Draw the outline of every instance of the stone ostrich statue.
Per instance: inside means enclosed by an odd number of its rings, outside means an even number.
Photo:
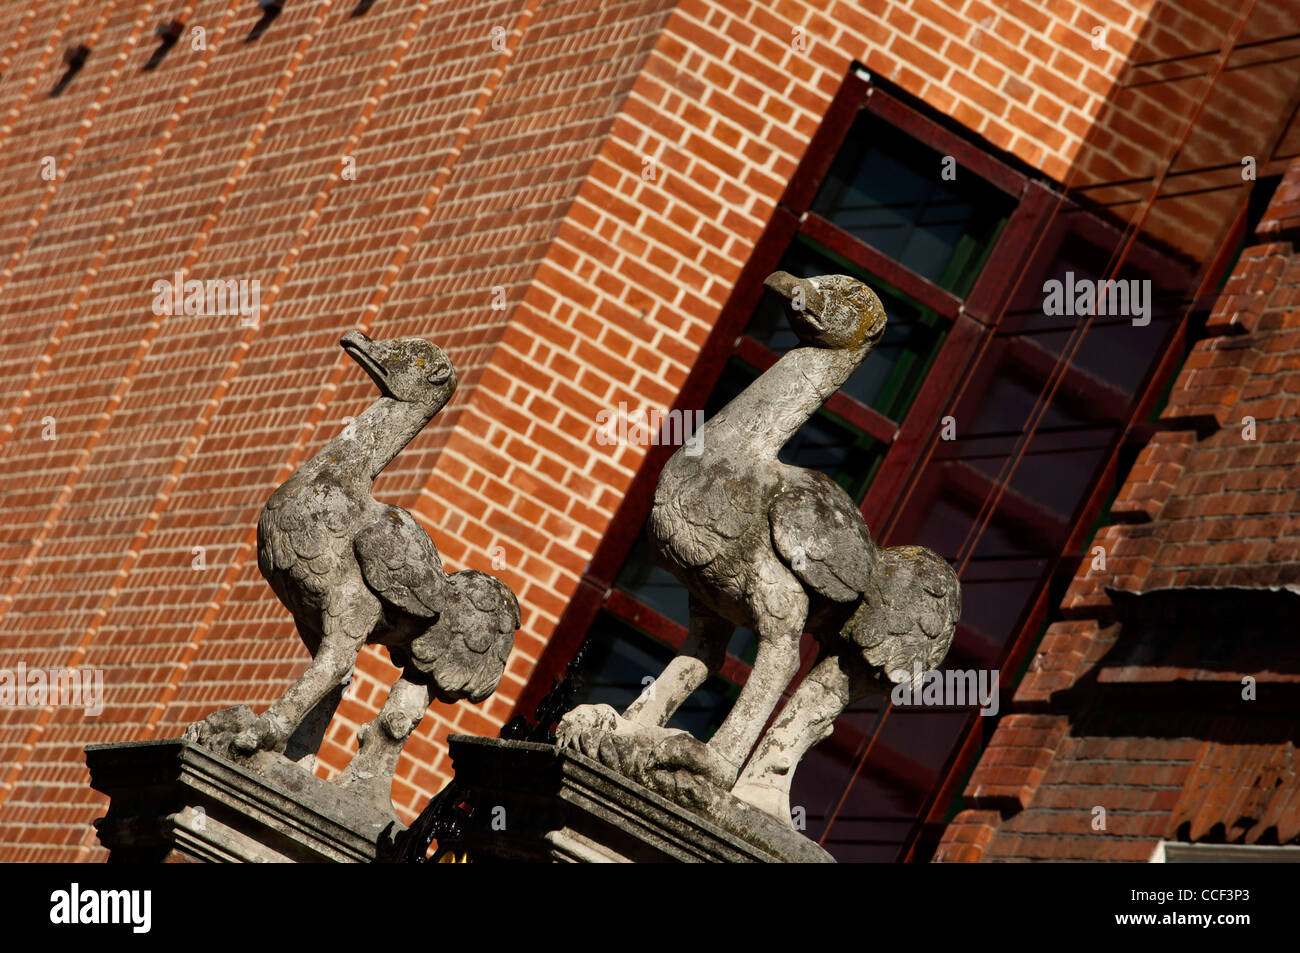
[[[959,583],[950,567],[935,554],[915,546],[878,550],[857,507],[843,489],[823,474],[781,463],[776,457],[783,446],[877,346],[887,322],[878,297],[862,283],[843,275],[798,279],[779,271],[764,284],[791,301],[791,323],[804,345],[788,353],[700,429],[693,448],[678,449],[661,474],[648,526],[655,557],[690,593],[690,628],[683,650],[620,718],[609,706],[583,706],[564,716],[558,733],[560,740],[674,797],[689,787],[685,800],[701,802],[699,778],[790,823],[788,790],[799,757],[831,731],[832,723],[850,702],[870,690],[915,677],[941,662],[951,642],[960,607]],[[725,720],[705,746],[683,732],[663,728],[682,702],[719,668],[735,626],[751,628],[759,640],[751,674]],[[820,641],[822,655],[747,765],[751,750],[799,666],[801,636],[806,630]]]
[[[191,734],[202,741],[224,734],[235,753],[247,755],[259,750],[283,752],[293,737],[296,747],[312,755],[353,670],[359,650],[366,644],[383,644],[402,673],[377,718],[360,732],[360,750],[339,781],[373,787],[374,797],[388,804],[388,788],[402,745],[420,720],[431,699],[483,701],[499,685],[520,619],[518,604],[508,586],[474,570],[446,575],[432,539],[406,510],[373,499],[371,482],[447,403],[458,384],[453,366],[439,347],[420,339],[373,340],[353,330],[342,337],[340,346],[373,380],[382,396],[271,494],[258,522],[258,568],[293,617],[299,634],[313,658],[305,673],[256,720],[246,708],[217,712]]]

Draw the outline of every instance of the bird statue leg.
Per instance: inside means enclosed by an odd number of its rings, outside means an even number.
[[[303,675],[248,728],[233,740],[232,746],[237,752],[248,755],[258,750],[284,751],[290,737],[310,712],[351,673],[363,642],[352,638],[337,629],[326,633],[315,656]],[[370,632],[369,626],[358,631]]]
[[[665,726],[681,704],[710,677],[718,672],[725,658],[727,644],[735,627],[692,597],[690,601],[690,630],[680,653],[670,661],[663,671],[624,712],[624,718],[639,725],[650,726]]]
[[[344,681],[334,687],[311,709],[305,714],[303,720],[288,738],[283,753],[285,757],[309,771],[315,771],[316,757],[322,743],[330,722],[349,686],[349,682]]]
[[[670,661],[658,678],[620,716],[610,705],[581,705],[565,714],[557,727],[557,745],[562,748],[572,748],[649,785],[680,771],[699,776],[714,787],[727,788],[735,780],[731,766],[717,756],[709,746],[680,729],[670,729],[665,726],[679,707],[709,676],[720,670],[733,626],[692,597],[690,631],[680,654]]]
[[[770,588],[766,596],[769,605],[781,605],[786,611],[780,616],[770,614],[760,617],[756,657],[747,680],[723,723],[708,742],[709,748],[728,765],[731,774],[725,786],[730,789],[783,692],[798,670],[800,662],[799,648],[808,606],[807,596],[795,578],[785,573],[785,586],[779,574],[764,571],[760,577]]]
[[[790,791],[795,768],[809,749],[831,735],[835,721],[853,700],[867,694],[874,685],[869,673],[855,653],[826,656],[813,667],[787,703],[777,721],[760,742],[732,792],[737,797],[772,815],[792,824],[791,816]]]
[[[431,695],[427,684],[408,669],[393,685],[379,714],[358,732],[359,750],[335,782],[342,786],[368,789],[369,798],[387,810],[391,810],[391,783],[405,743],[418,726],[429,706]]]
[[[727,717],[707,744],[727,764],[730,772],[726,785],[729,790],[734,784],[744,762],[785,689],[799,669],[799,637],[795,635],[773,640],[760,641],[750,675]]]

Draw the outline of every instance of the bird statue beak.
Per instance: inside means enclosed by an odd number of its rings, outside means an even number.
[[[788,299],[792,298],[795,290],[801,280],[783,271],[777,271],[767,277],[764,282],[764,286]]]
[[[819,331],[824,328],[819,318],[823,302],[821,294],[813,283],[805,279],[801,279],[782,271],[778,271],[769,276],[764,282],[765,287],[779,294],[793,304],[797,292],[802,290],[802,307],[795,309],[800,311],[803,321]]]
[[[372,353],[374,342],[361,332],[354,330],[346,333],[340,340],[340,346],[370,377],[383,394],[389,395],[389,389],[386,380],[387,374],[381,363]]]

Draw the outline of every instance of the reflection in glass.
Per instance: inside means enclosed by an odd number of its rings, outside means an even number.
[[[1016,201],[967,169],[959,169],[947,162],[954,172],[952,179],[944,178],[945,157],[865,110],[860,113],[812,205],[812,211],[920,275],[959,296],[965,296]]]

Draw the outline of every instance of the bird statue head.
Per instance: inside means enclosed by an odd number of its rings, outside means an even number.
[[[406,403],[430,405],[440,408],[449,400],[457,386],[457,377],[453,366],[442,350],[428,341],[415,338],[407,338],[375,341],[356,330],[347,332],[340,340],[340,346],[371,378],[384,396]]]
[[[874,348],[883,336],[886,325],[886,316],[878,296],[864,283],[845,275],[829,275],[802,279],[778,270],[764,281],[765,287],[781,295],[790,302],[789,316],[793,330],[805,344],[830,349]]]

